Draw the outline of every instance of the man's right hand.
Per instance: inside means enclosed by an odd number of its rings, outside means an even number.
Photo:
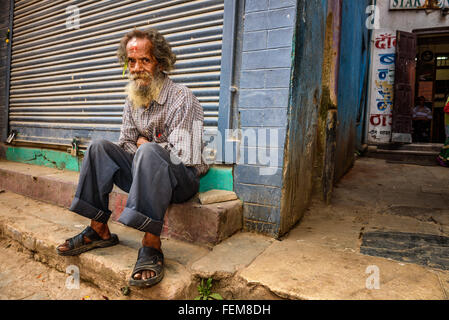
[[[151,142],[146,138],[141,136],[139,136],[137,141],[136,144],[138,148],[143,144]]]

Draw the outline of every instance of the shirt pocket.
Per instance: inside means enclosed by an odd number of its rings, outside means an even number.
[[[166,133],[166,130],[164,130],[155,126],[153,129],[153,141],[157,143],[163,143],[168,141],[168,137]]]

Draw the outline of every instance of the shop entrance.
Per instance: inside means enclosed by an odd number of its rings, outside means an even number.
[[[449,137],[449,116],[443,112],[449,93],[449,28],[440,28],[415,30],[411,33],[397,30],[397,38],[395,72],[393,120],[392,127],[392,143],[444,143],[446,138],[446,128]]]
[[[413,108],[412,135],[412,141],[419,143],[444,143],[447,135],[449,136],[449,132],[445,132],[448,125],[449,127],[449,115],[444,113],[444,109],[449,93],[449,30],[445,31],[441,30],[437,33],[432,33],[432,30],[425,30],[421,31],[415,31],[417,39],[416,74],[414,104]]]

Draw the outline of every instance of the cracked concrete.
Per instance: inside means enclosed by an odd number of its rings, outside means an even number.
[[[283,239],[272,244],[247,267],[238,274],[246,283],[267,288],[279,297],[289,299],[448,299],[449,275],[448,271],[395,260],[361,254],[360,247],[365,233],[373,231],[391,231],[417,233],[439,236],[448,236],[448,200],[443,191],[429,193],[425,186],[449,190],[449,170],[445,168],[398,164],[392,164],[380,159],[359,158],[352,169],[335,188],[334,196],[329,207],[317,201],[308,209],[300,224],[290,231]],[[379,271],[379,289],[371,289],[367,284],[370,274],[366,272],[370,266],[376,266]]]

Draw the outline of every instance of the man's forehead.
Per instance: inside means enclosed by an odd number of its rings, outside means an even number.
[[[133,37],[135,38],[130,39],[127,44],[126,49],[129,53],[142,53],[144,52],[149,54],[151,49],[151,41],[145,38],[139,38]]]

